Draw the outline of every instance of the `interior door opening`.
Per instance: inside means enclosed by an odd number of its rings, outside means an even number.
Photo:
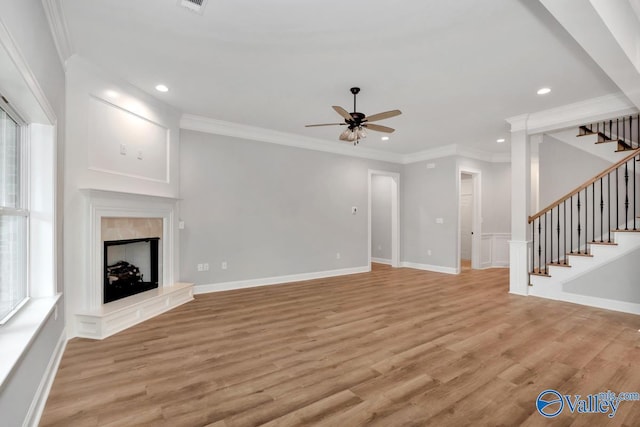
[[[399,174],[390,172],[369,170],[369,239],[368,243],[369,264],[374,263],[384,264],[399,268]]]
[[[481,206],[480,202],[481,198],[481,175],[480,171],[465,169],[460,169],[458,176],[458,204],[459,208],[458,217],[458,271],[461,272],[471,269],[481,269]]]
[[[460,267],[462,271],[471,268],[473,247],[472,243],[473,227],[472,221],[473,215],[473,176],[462,172],[460,182]]]

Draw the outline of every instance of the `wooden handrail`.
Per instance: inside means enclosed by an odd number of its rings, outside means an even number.
[[[640,148],[636,148],[632,153],[589,180],[584,183],[569,193],[549,205],[537,213],[528,217],[528,224],[540,217],[566,200],[575,195],[592,184],[596,181],[612,172],[636,156],[640,155]]]

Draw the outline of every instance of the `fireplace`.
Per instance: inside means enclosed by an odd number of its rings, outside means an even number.
[[[159,237],[148,238],[126,239],[104,241],[103,284],[103,304],[108,303],[159,287]]]
[[[87,271],[77,283],[84,285],[75,292],[80,298],[69,298],[70,321],[70,335],[87,338],[102,339],[172,309],[193,299],[193,284],[176,281],[178,223],[177,212],[177,199],[165,197],[91,189],[83,189],[87,210],[87,228],[88,250],[79,250],[80,262],[86,264],[89,268],[78,268],[79,272]],[[129,280],[128,284],[140,291],[136,294],[120,298],[120,290],[107,291],[110,281],[104,266],[113,266],[121,261],[134,266],[126,266],[135,275],[140,274],[140,279]],[[126,273],[111,270],[113,276]]]

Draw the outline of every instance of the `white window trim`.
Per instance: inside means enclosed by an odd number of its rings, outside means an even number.
[[[25,306],[30,297],[30,283],[29,279],[30,265],[29,261],[30,257],[30,222],[29,218],[30,192],[29,188],[30,176],[30,167],[29,154],[30,150],[29,141],[29,133],[27,125],[23,118],[14,109],[6,100],[3,96],[0,100],[0,108],[18,125],[19,177],[19,200],[18,207],[14,208],[8,207],[0,207],[0,214],[7,216],[19,216],[27,218],[24,255],[26,258],[22,267],[26,284],[25,298],[5,316],[0,319],[0,328],[4,325]]]
[[[0,391],[15,368],[48,318],[53,315],[56,320],[58,316],[58,304],[62,295],[56,293],[55,254],[55,138],[56,126],[31,124],[24,127],[25,154],[23,158],[26,163],[23,169],[25,173],[24,183],[28,191],[28,197],[25,201],[25,207],[38,206],[36,215],[29,216],[27,252],[27,269],[28,297],[22,306],[0,330]]]
[[[55,240],[56,214],[55,208],[56,192],[56,149],[57,121],[53,110],[26,61],[1,19],[0,20],[0,55],[5,55],[11,65],[2,70],[5,81],[10,81],[12,94],[7,93],[14,108],[27,121],[23,138],[29,138],[24,159],[28,162],[25,169],[28,173],[24,184],[30,190],[24,206],[30,210],[27,277],[29,290],[31,297],[17,313],[4,325],[0,327],[0,391],[10,382],[11,374],[25,356],[37,335],[50,319],[57,319],[62,299],[56,288],[56,244]]]

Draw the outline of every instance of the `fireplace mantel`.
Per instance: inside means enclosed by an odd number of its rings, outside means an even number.
[[[96,189],[81,189],[81,193],[85,197],[88,219],[88,244],[85,259],[79,261],[87,266],[87,280],[81,296],[81,306],[75,311],[76,335],[82,337],[101,339],[193,299],[192,284],[176,282],[175,274],[177,267],[177,206],[178,198],[119,192]],[[101,227],[102,218],[155,218],[162,219],[162,256],[161,287],[106,304],[102,304],[103,268],[104,251]]]

